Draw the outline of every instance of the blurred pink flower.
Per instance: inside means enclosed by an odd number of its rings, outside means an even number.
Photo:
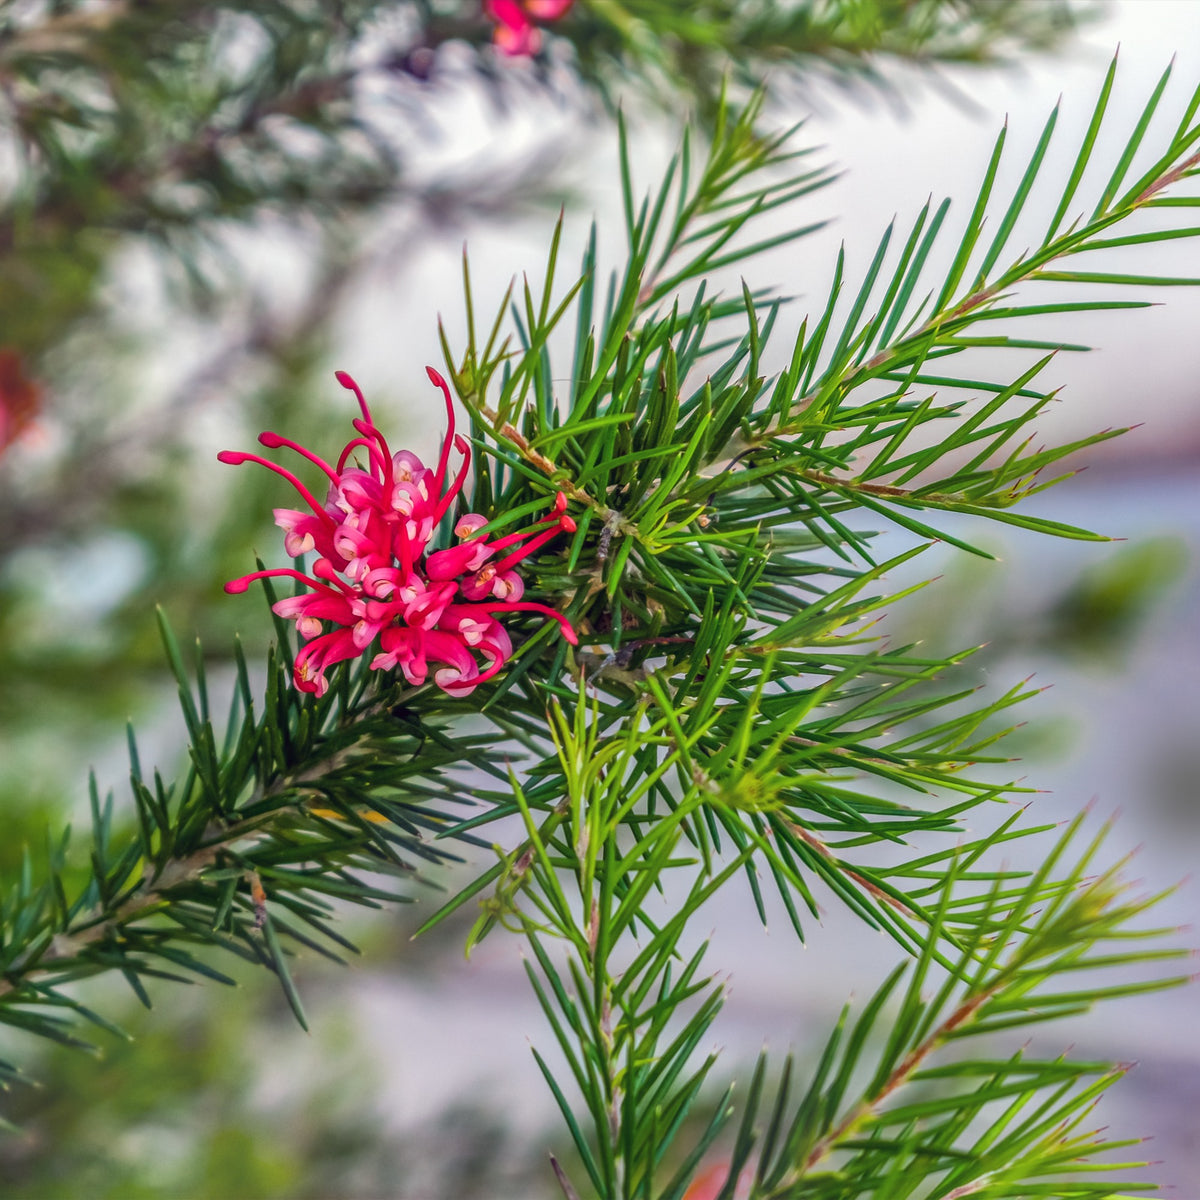
[[[683,1200],[716,1200],[727,1184],[731,1165],[727,1159],[716,1163],[694,1178],[683,1196]],[[742,1200],[749,1195],[752,1173],[748,1167],[738,1180],[735,1190],[735,1200]]]
[[[449,428],[435,469],[408,451],[391,452],[354,380],[342,371],[336,377],[359,401],[363,416],[352,423],[358,435],[348,442],[334,467],[289,438],[267,431],[258,438],[267,448],[289,448],[319,467],[330,480],[324,504],[290,471],[258,455],[225,450],[217,456],[224,464],[259,463],[290,481],[307,507],[274,510],[289,555],[317,554],[309,574],[287,567],[254,572],[225,584],[226,592],[243,593],[253,580],[269,576],[295,578],[309,590],[274,603],[275,614],[293,621],[304,643],[294,662],[294,682],[300,690],[322,695],[329,685],[324,672],[339,662],[362,655],[378,642],[370,667],[378,671],[399,668],[411,685],[426,683],[433,665],[433,683],[451,695],[464,696],[500,671],[513,652],[512,642],[497,618],[503,612],[533,611],[557,621],[566,640],[576,645],[576,635],[564,616],[543,604],[521,601],[524,586],[515,566],[561,532],[575,531],[562,492],[533,530],[490,539],[477,535],[489,520],[480,514],[466,513],[453,526],[457,545],[429,553],[428,544],[463,488],[471,461],[469,444],[455,433],[453,406],[446,381],[430,367],[428,377],[444,394]],[[356,449],[365,453],[367,468],[348,464]],[[452,446],[462,460],[452,478],[449,471]]]
[[[570,9],[573,0],[484,0],[484,13],[496,23],[493,38],[494,44],[506,55],[516,57],[528,57],[538,53],[543,35],[535,23],[558,20]]]

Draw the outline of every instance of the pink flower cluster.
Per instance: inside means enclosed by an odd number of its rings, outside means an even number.
[[[514,57],[528,57],[536,54],[541,45],[542,35],[534,21],[552,21],[564,16],[574,0],[484,0],[485,14],[496,23],[493,38],[494,43],[504,54]]]
[[[275,521],[284,531],[286,549],[293,557],[316,551],[310,574],[287,568],[258,571],[226,583],[227,593],[243,593],[253,580],[268,576],[296,578],[310,590],[279,601],[272,608],[279,616],[293,620],[304,645],[295,658],[294,679],[298,689],[321,696],[329,685],[324,673],[336,663],[358,656],[379,644],[370,666],[377,671],[399,668],[411,685],[424,684],[434,663],[433,682],[452,696],[464,696],[498,672],[513,653],[512,643],[496,614],[532,610],[558,621],[566,641],[577,645],[575,632],[561,614],[543,604],[521,601],[524,586],[516,565],[560,533],[575,531],[562,492],[534,530],[491,539],[478,535],[489,519],[473,512],[460,517],[453,528],[458,544],[430,552],[428,546],[460,493],[470,468],[470,445],[456,433],[450,390],[440,374],[428,367],[429,378],[444,394],[449,426],[436,468],[428,468],[410,451],[391,452],[353,378],[339,371],[337,381],[356,395],[363,415],[352,423],[358,435],[346,445],[335,467],[288,438],[268,431],[258,437],[263,446],[293,450],[321,469],[331,482],[323,505],[290,470],[257,455],[225,450],[217,456],[224,464],[259,463],[290,481],[304,501],[307,509],[274,509]],[[463,459],[452,479],[449,474],[451,446]],[[354,451],[361,451],[367,466],[349,465]]]

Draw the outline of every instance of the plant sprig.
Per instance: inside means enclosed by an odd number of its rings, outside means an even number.
[[[1200,151],[1199,90],[1148,171],[1129,181],[1166,78],[1125,144],[1091,215],[1063,230],[1105,116],[1111,72],[1042,246],[1002,266],[1007,243],[1048,164],[1052,119],[989,244],[983,237],[1003,136],[946,273],[928,269],[948,211],[923,212],[895,260],[885,234],[854,297],[842,298],[843,255],[823,310],[797,331],[784,370],[768,377],[763,356],[785,309],[773,295],[713,295],[709,273],[816,228],[816,220],[756,238],[753,222],[813,193],[828,177],[758,130],[759,100],[739,114],[723,98],[703,167],[687,141],[645,200],[624,171],[627,254],[600,301],[598,236],[590,239],[580,276],[558,289],[559,223],[542,287],[509,294],[482,340],[467,277],[467,346],[446,356],[481,454],[470,505],[495,530],[519,525],[561,492],[574,533],[523,563],[526,594],[567,614],[581,648],[514,618],[514,652],[499,683],[469,700],[380,678],[365,659],[338,667],[320,699],[290,688],[288,631],[281,619],[260,697],[241,656],[225,731],[217,737],[202,662],[194,678],[163,623],[189,739],[189,765],[173,786],[144,771],[130,737],[135,824],[125,831],[95,788],[88,865],[71,865],[65,838],[40,882],[29,865],[0,908],[0,1022],[63,1041],[78,1017],[104,1025],[67,984],[116,969],[145,1003],[152,977],[222,976],[200,951],[221,947],[273,969],[303,1021],[287,951],[350,946],[333,924],[332,900],[372,905],[394,895],[374,875],[406,881],[514,819],[521,831],[424,922],[427,929],[473,901],[481,906],[468,945],[503,927],[527,938],[530,978],[570,1074],[564,1080],[540,1057],[582,1167],[555,1167],[566,1196],[581,1195],[579,1179],[612,1200],[682,1200],[703,1160],[733,1127],[729,1092],[698,1134],[691,1126],[717,1063],[702,1047],[722,1000],[692,933],[700,908],[737,876],[745,879],[765,920],[768,876],[800,938],[828,896],[894,942],[904,960],[855,1023],[836,1027],[799,1105],[790,1101],[790,1069],[769,1098],[765,1063],[752,1078],[722,1195],[752,1166],[754,1196],[966,1197],[1059,1186],[1102,1197],[1096,1139],[1075,1131],[1086,1106],[1114,1077],[1106,1066],[975,1050],[970,1042],[1179,978],[1060,985],[1096,966],[1144,971],[1175,953],[1144,947],[1137,922],[1149,902],[1126,899],[1114,868],[1087,875],[1099,845],[1068,861],[1073,829],[1030,871],[996,863],[998,848],[1047,831],[1025,821],[997,744],[1026,684],[987,698],[942,681],[970,652],[938,657],[878,640],[882,610],[922,586],[889,582],[932,540],[976,548],[933,524],[942,512],[989,517],[1057,536],[1097,536],[1010,508],[1042,486],[1034,476],[1108,433],[1030,453],[1028,428],[1053,393],[1040,390],[1047,344],[1023,338],[966,336],[974,322],[1098,310],[1109,287],[1190,279],[1062,272],[1058,260],[1091,249],[1127,251],[1164,233],[1107,234],[1152,204],[1185,215]],[[1026,356],[1006,374],[936,364],[998,345]],[[1096,294],[1029,308],[1014,290],[1065,280]],[[908,532],[910,545],[887,558],[872,552],[879,517]],[[557,331],[574,317],[572,373],[556,370]],[[994,829],[965,838],[963,817],[1000,806]],[[869,1038],[891,1004],[896,1019],[882,1047]],[[931,387],[982,398],[938,400]]]

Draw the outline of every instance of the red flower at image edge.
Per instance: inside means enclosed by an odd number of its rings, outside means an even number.
[[[0,452],[6,449],[30,426],[40,407],[42,389],[38,384],[26,376],[21,355],[15,350],[8,348],[0,348]]]
[[[573,0],[484,0],[484,13],[497,24],[493,34],[493,42],[504,54],[514,57],[528,57],[536,54],[541,45],[542,35],[534,21],[554,21],[563,16],[570,8]]]
[[[427,367],[429,378],[444,394],[449,426],[435,470],[425,466],[415,454],[404,450],[392,454],[353,378],[339,371],[337,381],[356,395],[363,415],[352,424],[359,435],[346,444],[335,467],[291,440],[267,430],[258,439],[267,448],[288,447],[320,468],[331,481],[324,505],[286,468],[254,454],[223,450],[217,458],[226,464],[257,462],[287,479],[303,499],[306,509],[274,509],[289,555],[317,552],[310,574],[287,568],[258,571],[226,583],[226,593],[244,593],[253,580],[269,576],[294,578],[310,590],[274,603],[273,612],[294,622],[304,644],[294,662],[296,688],[322,696],[328,687],[325,671],[338,662],[360,656],[379,643],[370,665],[375,671],[399,668],[411,685],[424,684],[432,671],[433,683],[453,696],[465,696],[498,673],[514,649],[496,614],[517,611],[536,611],[558,622],[565,640],[577,645],[575,631],[561,614],[543,604],[521,601],[524,586],[515,566],[561,532],[575,531],[562,492],[534,530],[491,539],[476,535],[489,519],[473,512],[460,517],[454,528],[457,545],[429,552],[429,543],[463,487],[471,461],[469,445],[456,431],[449,387],[439,373]],[[453,479],[449,474],[451,446],[463,457]],[[365,455],[367,469],[347,464],[357,449]]]

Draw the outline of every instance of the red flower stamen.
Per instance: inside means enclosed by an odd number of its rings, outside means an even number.
[[[273,449],[284,447],[291,449],[319,467],[331,480],[336,485],[339,481],[338,473],[327,462],[311,451],[288,438],[270,431],[263,431],[258,438],[260,444]]]
[[[376,441],[364,436],[354,439],[348,443],[340,455],[337,467],[338,474],[345,470],[346,462],[354,449],[364,446],[368,452],[369,460],[373,469],[377,468],[380,476],[386,484],[390,487],[391,465],[390,457],[385,457]],[[340,481],[335,474],[335,481]]]
[[[462,490],[471,464],[470,446],[461,436],[456,436],[454,440],[455,448],[464,456],[464,460],[452,484],[445,492],[433,515],[435,521],[439,521],[450,507],[453,501]]]
[[[429,380],[443,392],[447,414],[447,432],[444,439],[438,466],[434,477],[437,491],[441,491],[449,459],[450,447],[455,438],[455,416],[451,394],[446,380],[434,368],[426,367]]]
[[[291,471],[260,456],[244,452],[222,451],[217,454],[218,461],[228,465],[240,465],[246,462],[252,462],[263,466],[288,480],[318,517],[330,524],[334,524],[333,520],[303,483]]]
[[[579,645],[578,637],[567,619],[564,615],[545,605],[534,602],[498,602],[478,603],[476,607],[487,612],[531,611],[540,613],[555,620],[560,624],[562,635],[571,645]]]
[[[313,575],[330,582],[344,594],[353,597],[357,595],[357,589],[341,580],[337,574],[337,570],[327,558],[318,558],[312,568]]]
[[[228,594],[240,594],[247,591],[251,582],[268,577],[289,577],[295,579],[316,590],[327,593],[332,596],[340,596],[336,590],[321,583],[311,577],[291,568],[275,568],[254,572],[227,582],[222,589]]]
[[[360,387],[349,373],[339,370],[334,373],[335,380],[344,388],[352,392],[356,396],[365,421],[373,424],[369,408]]]
[[[556,527],[535,536],[523,545],[518,547],[505,557],[494,564],[496,572],[504,572],[533,553],[549,541],[558,536],[560,529]]]

